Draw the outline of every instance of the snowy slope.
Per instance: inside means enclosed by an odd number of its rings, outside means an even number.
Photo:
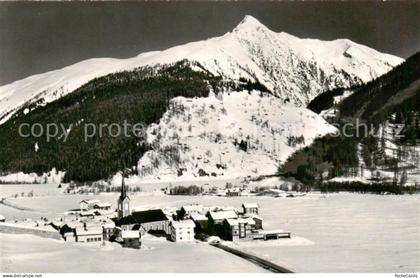
[[[340,86],[348,86],[363,81],[367,81],[388,71],[403,60],[394,56],[380,53],[374,50],[347,40],[323,41],[308,39],[301,39],[285,33],[277,33],[270,30],[253,17],[247,15],[242,22],[232,31],[222,36],[175,47],[162,51],[148,52],[129,59],[121,59],[103,58],[86,60],[58,70],[32,76],[16,82],[0,87],[0,124],[6,122],[24,103],[32,103],[36,101],[42,105],[69,93],[94,78],[118,71],[127,70],[146,65],[165,64],[187,59],[193,61],[197,61],[212,73],[228,78],[235,79],[242,77],[253,80],[258,80],[283,100],[288,99],[294,104],[302,107],[322,91]]]
[[[318,115],[307,109],[284,104],[280,99],[270,95],[262,96],[256,90],[250,93],[243,91],[216,95],[212,94],[206,98],[187,99],[179,96],[171,101],[171,109],[167,111],[158,124],[151,125],[148,129],[148,141],[154,149],[146,153],[138,163],[138,167],[140,174],[139,179],[143,181],[184,179],[189,180],[201,177],[226,178],[275,174],[279,163],[283,162],[296,150],[312,143],[315,138],[337,130]],[[233,143],[244,141],[247,145],[246,151]],[[291,143],[290,138],[303,137],[299,143]]]

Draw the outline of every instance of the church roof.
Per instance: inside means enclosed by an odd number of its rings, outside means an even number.
[[[116,224],[119,226],[124,225],[129,225],[147,223],[151,222],[164,221],[168,221],[168,219],[161,209],[154,209],[156,210],[152,210],[140,211],[134,212],[130,215],[117,220]]]
[[[160,221],[167,221],[168,219],[164,213],[161,209],[153,209],[155,210],[150,210],[133,212],[132,214],[135,219],[137,219],[138,223],[144,223]]]
[[[130,225],[137,224],[138,223],[136,219],[131,215],[129,215],[127,216],[122,218],[116,221],[116,225],[119,226],[126,225]]]

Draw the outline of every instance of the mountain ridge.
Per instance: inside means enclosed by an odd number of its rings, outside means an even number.
[[[154,51],[142,53],[132,58],[125,59],[103,58],[96,58],[85,60],[63,68],[45,73],[31,76],[0,87],[0,124],[6,122],[19,108],[28,103],[36,102],[40,105],[44,105],[61,97],[75,90],[92,79],[115,72],[134,69],[140,66],[174,63],[185,59],[198,62],[213,74],[229,79],[235,79],[244,78],[259,82],[269,89],[278,97],[284,100],[288,99],[297,106],[304,106],[314,97],[323,91],[338,87],[349,86],[367,81],[384,73],[404,60],[394,56],[380,53],[374,50],[347,40],[322,41],[311,39],[301,39],[283,32],[279,33],[273,32],[252,16],[247,16],[231,31],[221,36],[177,46],[161,51]]]

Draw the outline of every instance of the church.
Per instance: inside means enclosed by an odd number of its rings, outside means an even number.
[[[161,231],[167,234],[169,233],[169,226],[170,220],[161,209],[157,209],[141,211],[136,211],[131,214],[130,207],[130,199],[127,194],[127,191],[123,177],[120,196],[118,200],[118,207],[117,211],[118,215],[117,219],[116,224],[122,231],[138,230],[144,233],[151,231]]]
[[[125,185],[124,176],[122,178],[121,194],[118,200],[118,220],[119,220],[130,215],[130,199],[127,193]]]

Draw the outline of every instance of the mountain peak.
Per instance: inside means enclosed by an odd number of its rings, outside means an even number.
[[[261,25],[263,24],[254,17],[250,15],[245,15],[243,19],[240,23],[241,24],[261,24]]]
[[[241,30],[254,29],[260,27],[267,28],[266,26],[259,21],[254,17],[249,15],[245,15],[245,16],[241,22],[236,26],[234,30],[239,31],[237,30]]]

